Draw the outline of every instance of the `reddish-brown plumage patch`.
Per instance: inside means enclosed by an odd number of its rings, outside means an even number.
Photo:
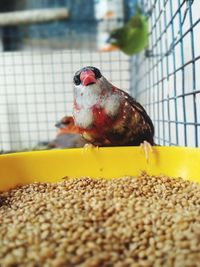
[[[108,126],[112,123],[112,119],[107,115],[105,110],[106,109],[102,108],[96,106],[93,106],[92,109],[93,114],[94,118],[94,123],[95,127],[100,128]]]

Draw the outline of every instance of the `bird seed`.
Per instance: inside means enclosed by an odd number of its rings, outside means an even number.
[[[200,266],[200,185],[179,178],[175,179],[163,176],[155,177],[143,173],[137,177],[124,177],[117,179],[92,179],[85,177],[78,179],[68,179],[55,183],[35,183],[16,188],[9,191],[0,193],[0,267],[70,267],[74,266],[81,267],[109,267],[113,266],[120,267],[157,267],[161,266],[174,267],[191,267]]]

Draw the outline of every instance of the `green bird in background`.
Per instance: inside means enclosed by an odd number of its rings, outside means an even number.
[[[135,14],[135,15],[131,17],[129,21],[122,27],[114,30],[110,33],[110,36],[108,40],[108,45],[101,49],[101,51],[112,51],[120,49],[122,51],[126,54],[128,55],[132,55],[144,50],[148,43],[148,24],[147,17],[144,15],[142,13],[138,8]]]

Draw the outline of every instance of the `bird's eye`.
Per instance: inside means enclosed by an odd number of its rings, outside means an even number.
[[[102,75],[100,71],[96,68],[94,70],[95,76],[97,79],[102,77]]]
[[[74,76],[74,83],[75,85],[79,85],[81,82],[79,77],[78,76]]]

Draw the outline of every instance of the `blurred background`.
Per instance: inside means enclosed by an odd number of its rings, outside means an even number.
[[[98,67],[106,78],[119,88],[128,92],[138,100],[146,109],[155,124],[155,142],[162,145],[200,146],[200,141],[200,12],[198,0],[72,0],[0,0],[0,148],[1,152],[18,151],[26,149],[33,149],[44,142],[48,143],[55,138],[56,132],[55,123],[65,115],[72,115],[73,91],[72,81],[74,72],[84,66],[91,65]],[[122,26],[129,21],[136,11],[138,6],[148,21],[148,46],[139,53],[132,55],[126,55],[122,51],[100,52],[101,47],[105,45],[111,31]]]

